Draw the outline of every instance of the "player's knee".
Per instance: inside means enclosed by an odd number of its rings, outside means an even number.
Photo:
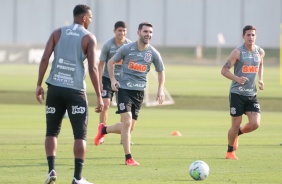
[[[253,123],[252,124],[253,130],[255,130],[255,129],[259,128],[260,124],[260,123],[261,122],[257,121]]]
[[[105,101],[104,102],[104,111],[105,109],[108,110],[109,109],[110,103],[111,102]]]

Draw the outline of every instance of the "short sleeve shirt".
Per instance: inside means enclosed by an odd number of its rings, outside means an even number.
[[[105,62],[104,73],[103,71],[103,76],[109,78],[109,72],[108,74],[107,64],[108,62],[120,47],[117,46],[115,42],[115,38],[112,38],[106,42],[103,46],[101,51],[100,60]],[[114,71],[115,77],[118,81],[119,75],[120,77],[121,63],[123,61],[121,61],[116,64],[115,65]],[[124,45],[132,42],[130,40],[126,38],[123,44]]]
[[[137,45],[137,41],[129,44],[122,46],[113,57],[113,59],[116,63],[122,60],[121,74],[119,78],[120,88],[126,89],[133,90],[143,91],[146,87],[147,79],[147,75],[150,70],[151,64],[153,64],[157,72],[161,72],[165,70],[164,64],[159,52],[152,46],[150,44],[144,51],[139,51]]]

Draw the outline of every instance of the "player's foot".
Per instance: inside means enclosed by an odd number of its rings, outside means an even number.
[[[79,180],[78,181],[75,177],[74,179],[73,177],[72,184],[94,184],[89,182],[86,180],[87,179],[82,178]]]
[[[100,144],[103,144],[105,141],[105,137],[102,137],[100,140]]]
[[[130,145],[133,145],[135,143],[131,142],[130,141]],[[120,144],[123,144],[121,139]]]
[[[55,182],[57,178],[57,176],[55,170],[51,170],[49,174],[47,176],[47,180],[46,178],[45,184],[55,184]]]
[[[234,143],[233,148],[234,151],[238,149],[238,141],[239,137],[238,135],[235,139]]]
[[[230,152],[227,152],[226,155],[226,159],[234,160],[238,160],[238,156],[237,158],[234,151]]]
[[[94,139],[94,143],[96,146],[100,145],[101,140],[104,136],[104,133],[103,135],[102,130],[105,126],[105,124],[104,123],[100,123],[98,127],[98,131]]]
[[[141,165],[132,158],[131,158],[125,161],[125,163],[126,165],[131,166],[137,166]]]

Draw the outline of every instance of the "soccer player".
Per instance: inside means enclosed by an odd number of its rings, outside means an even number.
[[[98,66],[101,85],[103,102],[104,104],[104,108],[102,112],[100,114],[100,123],[104,123],[105,125],[107,124],[108,114],[108,110],[114,94],[115,93],[111,88],[111,84],[107,67],[107,63],[121,46],[125,44],[131,43],[131,41],[130,40],[126,38],[127,28],[126,23],[122,21],[117,21],[114,26],[114,30],[115,37],[112,38],[107,41],[103,46],[101,52],[99,65]],[[114,72],[117,81],[120,75],[121,65],[121,61],[117,63],[116,62]],[[104,143],[104,136],[101,140],[101,144]],[[134,125],[132,125],[132,131],[134,127]]]
[[[153,32],[153,28],[152,24],[145,22],[139,24],[137,33],[138,35],[138,41],[122,46],[112,58],[108,62],[108,69],[111,82],[111,86],[114,91],[118,91],[118,112],[121,116],[121,122],[107,127],[104,123],[99,124],[98,131],[94,140],[97,147],[100,143],[100,139],[104,137],[105,134],[110,133],[117,133],[121,135],[125,157],[125,164],[129,166],[137,166],[140,164],[134,160],[131,154],[130,145],[131,136],[130,131],[132,124],[136,122],[139,115],[144,96],[144,91],[147,81],[147,74],[150,70],[151,63],[153,63],[158,74],[158,83],[157,100],[159,104],[162,104],[164,99],[164,86],[165,80],[164,65],[161,57],[158,51],[152,46],[149,43],[152,37]],[[123,59],[121,73],[119,80],[117,81],[114,76],[114,64]]]
[[[260,125],[260,105],[257,99],[256,77],[258,73],[258,79],[259,89],[262,90],[264,89],[263,75],[263,59],[265,55],[264,50],[255,44],[256,36],[256,29],[253,25],[248,25],[243,28],[243,34],[244,44],[238,47],[232,51],[227,61],[221,70],[221,74],[228,79],[232,80],[229,99],[230,103],[230,113],[232,120],[231,127],[228,132],[228,149],[226,154],[226,158],[236,160],[239,158],[235,155],[235,152],[238,148],[238,137],[243,134],[251,132],[257,129]],[[246,114],[248,118],[248,122],[244,126],[240,126],[242,122],[242,114]],[[234,65],[234,75],[230,70]]]
[[[88,65],[89,75],[97,97],[97,105],[96,112],[101,112],[103,108],[103,102],[99,85],[99,76],[95,58],[97,42],[95,36],[87,30],[92,20],[92,13],[89,6],[83,5],[76,5],[73,10],[74,21],[71,25],[62,27],[53,31],[46,45],[45,50],[40,63],[36,92],[36,98],[40,104],[44,99],[44,90],[42,86],[42,82],[48,65],[51,54],[54,52],[54,58],[49,76],[46,81],[48,88],[46,102],[46,129],[45,148],[49,169],[47,179],[44,184],[55,183],[57,177],[55,169],[55,161],[57,150],[57,138],[60,132],[62,120],[67,109],[72,127],[74,138],[74,177],[71,184],[92,184],[81,176],[86,152],[86,139],[88,119],[88,106],[86,94],[85,77],[85,63],[84,61],[87,57]]]

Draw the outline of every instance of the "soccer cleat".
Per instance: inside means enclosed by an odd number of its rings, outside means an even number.
[[[131,166],[137,166],[141,165],[132,158],[131,158],[125,161],[125,163],[126,165]]]
[[[105,124],[104,123],[100,123],[98,127],[98,131],[94,139],[94,143],[96,146],[100,145],[101,140],[104,136],[104,133],[103,135],[102,130],[105,126]]]
[[[49,174],[47,176],[47,180],[46,178],[45,184],[55,184],[55,182],[57,178],[57,176],[55,170],[53,170],[55,169],[51,170]]]
[[[100,140],[100,144],[103,144],[105,141],[105,137],[102,137]]]
[[[238,135],[235,139],[234,143],[233,148],[234,151],[238,149],[238,141],[239,137]]]
[[[226,159],[234,160],[238,160],[238,156],[237,158],[234,151],[230,152],[227,152],[226,155]]]
[[[75,177],[74,179],[73,177],[72,184],[94,184],[89,182],[86,180],[87,179],[82,178],[79,180],[78,181]]]

